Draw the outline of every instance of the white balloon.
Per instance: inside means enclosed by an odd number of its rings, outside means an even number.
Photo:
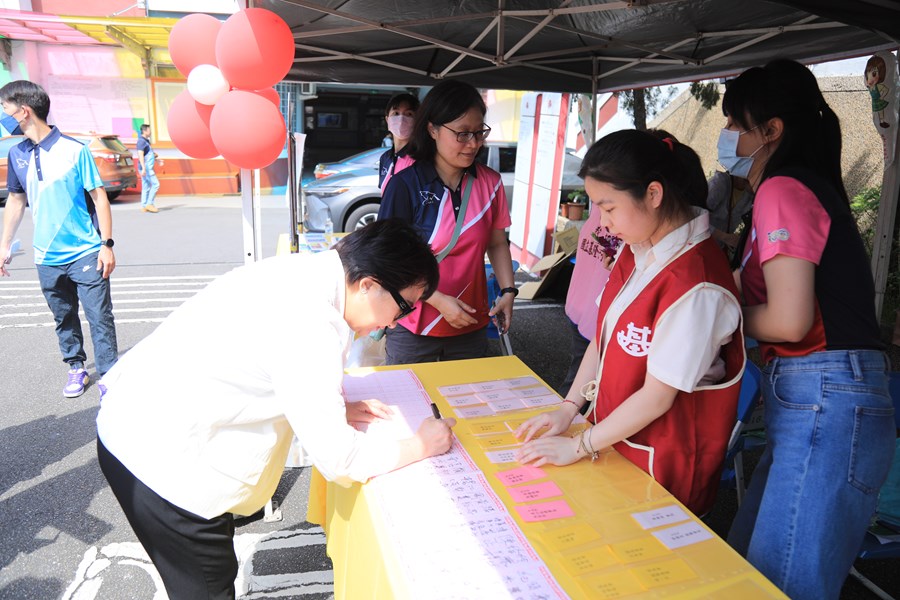
[[[214,105],[220,97],[230,90],[230,85],[221,72],[220,69],[215,66],[207,64],[202,64],[193,68],[190,73],[187,80],[187,88],[192,97],[199,103],[207,105]]]

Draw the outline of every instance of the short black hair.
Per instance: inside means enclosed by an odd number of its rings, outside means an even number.
[[[414,111],[418,110],[420,102],[417,96],[407,92],[402,92],[394,95],[390,98],[385,108],[385,116],[389,116],[390,112],[404,103],[406,104]]]
[[[429,91],[416,114],[412,135],[409,141],[409,155],[418,160],[433,161],[436,154],[436,144],[428,129],[429,124],[440,126],[453,121],[467,113],[470,109],[475,108],[481,112],[482,116],[486,114],[486,106],[483,98],[476,88],[469,84],[458,80],[450,79],[443,81]]]
[[[145,123],[140,125],[140,132],[143,133],[150,130],[150,125]]]
[[[15,80],[3,86],[0,90],[0,101],[7,102],[20,106],[27,106],[31,108],[39,119],[46,122],[49,114],[50,106],[50,98],[44,89],[39,85],[27,80]]]
[[[621,130],[605,136],[591,146],[584,158],[579,173],[582,178],[588,177],[609,184],[618,190],[628,192],[638,203],[643,199],[651,182],[656,181],[663,186],[663,197],[659,212],[660,219],[675,220],[680,216],[690,218],[692,206],[702,206],[707,193],[707,186],[699,157],[690,147],[680,143],[672,137],[638,130]]]
[[[411,225],[400,219],[393,218],[378,220],[349,234],[338,242],[335,247],[341,259],[348,283],[355,283],[365,277],[370,277],[385,287],[398,292],[412,286],[424,288],[421,300],[429,298],[437,288],[439,277],[438,265],[430,245],[422,239]]]

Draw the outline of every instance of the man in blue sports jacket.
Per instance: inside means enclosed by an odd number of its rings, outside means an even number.
[[[51,101],[42,87],[29,81],[16,80],[0,88],[0,100],[5,114],[15,120],[27,139],[10,149],[8,157],[8,197],[3,219],[3,232],[0,238],[0,276],[10,276],[6,266],[10,261],[12,240],[22,220],[26,206],[30,203],[34,224],[34,256],[41,288],[55,319],[61,354],[69,369],[63,395],[68,398],[80,397],[90,380],[84,366],[86,357],[78,308],[80,299],[90,326],[98,375],[102,377],[117,361],[117,343],[110,291],[109,277],[115,267],[110,204],[91,153],[86,146],[46,123]],[[86,200],[86,190],[93,202]]]

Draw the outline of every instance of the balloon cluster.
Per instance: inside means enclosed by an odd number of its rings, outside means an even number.
[[[169,108],[167,125],[172,142],[184,153],[195,158],[211,158],[221,154],[228,161],[242,168],[255,169],[267,166],[276,160],[286,140],[286,126],[279,108],[279,96],[272,86],[281,81],[289,71],[294,59],[294,40],[289,27],[278,15],[265,9],[251,8],[233,14],[223,23],[210,15],[198,13],[181,18],[172,29],[169,39],[170,56],[179,71],[187,76],[187,90],[178,95]]]

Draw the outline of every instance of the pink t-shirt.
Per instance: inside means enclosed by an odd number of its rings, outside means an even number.
[[[611,272],[603,266],[603,248],[598,238],[609,235],[609,231],[600,224],[600,210],[593,207],[580,232],[576,256],[576,260],[566,300],[565,311],[570,320],[577,325],[579,333],[587,339],[593,341],[596,334],[598,310],[597,299],[607,282]]]
[[[763,182],[756,194],[752,217],[752,228],[742,262],[741,282],[745,304],[751,306],[766,303],[767,297],[762,267],[766,261],[780,255],[802,259],[819,265],[830,230],[831,218],[811,190],[793,177],[776,176]]]

